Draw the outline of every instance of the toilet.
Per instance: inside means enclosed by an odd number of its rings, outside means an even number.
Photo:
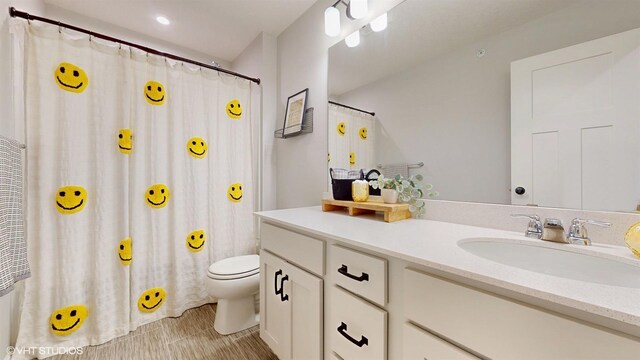
[[[259,316],[255,309],[255,296],[259,290],[259,273],[260,263],[258,255],[243,255],[224,259],[214,263],[209,267],[207,285],[209,294],[218,299],[217,309],[213,328],[219,333],[225,335],[235,333],[258,324]]]

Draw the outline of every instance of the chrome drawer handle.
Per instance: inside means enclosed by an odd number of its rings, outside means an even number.
[[[369,274],[362,272],[361,276],[357,276],[353,275],[348,272],[348,268],[346,265],[342,264],[342,265],[338,270],[339,273],[349,278],[360,282],[365,281],[369,281]]]
[[[365,336],[361,336],[361,338],[359,341],[355,339],[348,334],[346,333],[347,329],[347,325],[343,322],[341,322],[341,324],[337,329],[338,332],[344,337],[355,345],[359,347],[366,345],[368,346],[368,340]]]

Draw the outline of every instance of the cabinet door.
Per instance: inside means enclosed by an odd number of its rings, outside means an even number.
[[[260,272],[260,336],[268,345],[275,354],[282,360],[291,359],[291,299],[285,296],[283,288],[287,280],[285,272],[289,264],[265,251],[261,251],[260,256],[261,265]]]
[[[285,274],[289,278],[284,284],[285,296],[288,296],[291,308],[290,322],[291,345],[290,350],[291,358],[309,360],[323,358],[323,280],[291,264],[287,264]]]

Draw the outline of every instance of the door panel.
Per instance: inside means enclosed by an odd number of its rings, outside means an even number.
[[[291,359],[291,301],[283,301],[283,296],[277,293],[280,288],[282,283],[287,283],[283,279],[288,265],[282,260],[263,250],[260,254],[261,267],[260,272],[261,279],[260,284],[260,335],[280,360]]]
[[[640,106],[637,100],[640,95],[640,28],[518,61],[512,63],[512,189],[521,186],[527,190],[523,195],[512,194],[512,204],[532,204],[545,206],[617,211],[634,211],[640,197],[640,168],[636,160],[640,155],[640,144],[634,140],[640,128]]]

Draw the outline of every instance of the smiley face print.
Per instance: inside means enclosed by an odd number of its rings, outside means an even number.
[[[61,336],[66,336],[78,330],[82,325],[88,315],[88,309],[83,305],[71,305],[71,306],[60,308],[56,310],[51,314],[49,323],[51,331],[56,335]]]
[[[164,289],[158,287],[156,288],[151,288],[143,292],[140,296],[138,302],[138,308],[141,312],[150,313],[154,312],[162,305],[166,298],[166,293]]]
[[[240,104],[239,100],[235,99],[233,99],[226,104],[226,112],[229,117],[236,120],[241,118],[242,112],[241,104]]]
[[[340,136],[344,136],[346,132],[346,126],[344,122],[339,122],[336,127],[337,131]]]
[[[131,129],[120,129],[118,133],[118,147],[120,152],[124,154],[130,154],[132,150],[133,144],[132,137],[132,133]]]
[[[132,243],[131,238],[127,238],[123,240],[119,243],[118,250],[118,256],[123,266],[129,266],[132,260]]]
[[[186,239],[186,246],[190,251],[195,253],[201,251],[205,245],[206,237],[204,230],[195,230],[188,235]]]
[[[54,72],[54,76],[57,86],[64,90],[75,93],[82,93],[88,85],[89,81],[85,71],[81,68],[70,63],[63,62],[58,65]]]
[[[231,184],[228,188],[227,195],[229,200],[233,202],[240,202],[242,198],[243,194],[242,185],[241,183],[233,183],[235,184]]]
[[[194,137],[189,139],[186,145],[187,150],[188,154],[194,157],[199,159],[203,159],[206,155],[208,148],[207,142],[203,139],[199,137]]]
[[[144,95],[147,102],[152,105],[163,105],[165,101],[166,95],[166,91],[163,85],[159,82],[151,80],[146,83],[144,87]]]
[[[82,186],[70,185],[59,188],[55,198],[56,208],[60,214],[73,214],[81,211],[85,207],[87,199],[87,192]]]
[[[169,199],[170,195],[169,188],[164,184],[158,183],[153,185],[148,188],[145,194],[145,200],[147,204],[152,208],[161,208],[165,207]]]
[[[367,133],[368,131],[366,127],[363,127],[359,129],[359,136],[362,140],[366,140],[367,138]]]
[[[356,163],[356,156],[355,152],[350,152],[349,157],[349,164],[351,165],[355,165]]]

